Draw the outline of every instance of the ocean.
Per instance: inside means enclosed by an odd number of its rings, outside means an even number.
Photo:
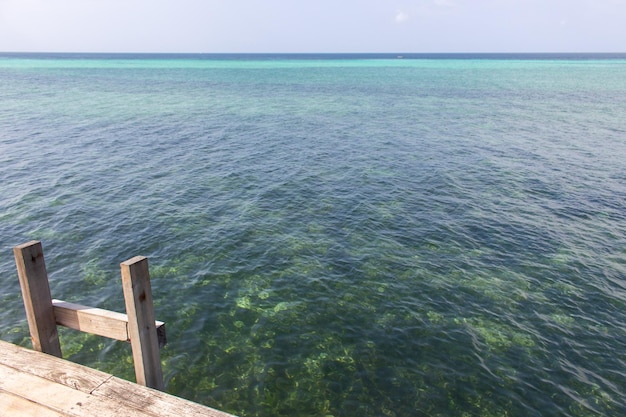
[[[161,352],[167,392],[243,416],[626,416],[626,54],[410,54],[310,55],[0,54],[0,340],[31,346],[11,247],[34,239],[42,240],[53,298],[124,312],[119,263],[137,255],[148,256],[157,319],[167,322],[168,344]],[[61,328],[64,358],[134,380],[130,345]]]

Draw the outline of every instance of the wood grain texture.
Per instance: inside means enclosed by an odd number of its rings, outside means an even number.
[[[44,355],[38,352],[11,344],[6,342],[0,341],[0,365],[8,366],[17,370],[44,378],[52,382],[65,385],[79,391],[89,393],[112,376],[109,374],[48,355]]]
[[[181,416],[190,417],[233,417],[233,415],[192,402],[157,390],[144,387],[140,390],[134,389],[137,385],[125,380],[114,377],[94,390],[93,395],[98,395],[105,396],[109,398],[116,398],[125,403],[162,417],[177,417]]]
[[[233,417],[230,414],[216,410],[152,389],[120,379],[106,373],[38,352],[0,341],[0,416],[33,416],[56,417],[63,416],[86,417],[158,417],[202,416],[211,417]],[[12,410],[10,414],[6,410]]]
[[[0,389],[25,399],[71,416],[81,417],[85,416],[118,417],[119,403],[104,397],[97,397],[61,384],[52,382],[44,378],[28,373],[19,371],[0,364],[0,373],[3,377],[0,381]],[[126,416],[144,416],[150,414],[140,413],[131,407],[124,411]]]
[[[128,318],[126,314],[95,308],[54,299],[52,302],[54,309],[56,324],[77,330],[122,341],[129,341],[127,326],[128,324]]]
[[[55,299],[52,302],[57,326],[58,324],[69,328],[102,336],[126,342],[130,342],[130,336],[128,330],[128,316],[125,314],[97,308],[90,307]],[[164,322],[156,320],[155,323],[159,347],[163,347],[167,342]]]
[[[148,261],[146,257],[138,256],[120,264],[122,279],[122,283],[129,325],[128,327],[131,343],[137,383],[146,386],[160,390],[164,390],[159,347],[156,330]]]
[[[64,417],[68,415],[54,410],[53,410],[45,406],[12,394],[0,389],[0,415],[8,417],[14,416],[27,417]]]
[[[18,246],[13,249],[20,284],[33,346],[35,350],[50,354],[58,357],[62,357],[50,292],[42,245],[40,241],[32,241]]]

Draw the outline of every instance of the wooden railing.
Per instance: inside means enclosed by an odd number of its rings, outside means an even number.
[[[165,327],[163,322],[155,321],[149,271],[147,257],[138,256],[121,263],[122,284],[127,314],[83,306],[54,299],[51,296],[41,241],[32,241],[13,248],[31,337],[34,350],[62,357],[57,329],[58,325],[131,343],[134,364],[137,383],[146,386],[160,390],[164,390],[159,347],[166,343]]]

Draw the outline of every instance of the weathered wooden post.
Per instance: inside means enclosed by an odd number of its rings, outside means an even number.
[[[14,247],[14,254],[31,337],[34,350],[60,357],[62,356],[48,279],[41,241],[31,241],[18,246]]]
[[[158,341],[156,328],[147,257],[137,256],[120,264],[121,268],[122,282],[128,319],[129,332],[137,383],[146,386],[160,390],[164,389]]]

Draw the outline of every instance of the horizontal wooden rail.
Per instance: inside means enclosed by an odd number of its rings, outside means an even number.
[[[130,337],[127,314],[120,313],[102,309],[85,306],[55,299],[52,299],[56,324],[77,330],[126,342],[130,342]],[[161,321],[155,321],[156,328],[159,347],[163,347],[166,343],[165,323]]]

